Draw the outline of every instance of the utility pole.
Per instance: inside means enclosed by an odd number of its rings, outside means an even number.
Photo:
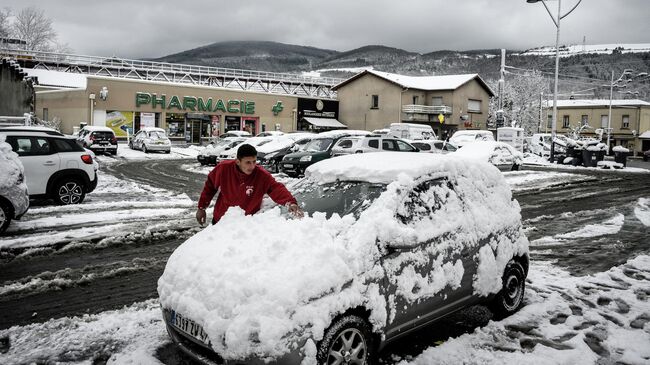
[[[498,84],[499,90],[498,107],[496,119],[496,128],[503,127],[505,123],[504,123],[503,100],[504,89],[505,81],[504,77],[505,75],[505,62],[506,50],[501,48],[501,59],[500,74],[500,78]]]

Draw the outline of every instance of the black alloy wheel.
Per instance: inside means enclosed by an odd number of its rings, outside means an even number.
[[[502,280],[503,286],[501,290],[489,304],[489,308],[497,319],[502,319],[511,315],[519,310],[523,303],[525,288],[525,273],[524,269],[520,263],[515,261],[510,261],[504,270],[504,274]]]
[[[364,319],[355,315],[349,315],[341,318],[334,322],[328,329],[325,334],[323,340],[319,341],[318,348],[317,359],[319,365],[346,365],[350,364],[359,365],[369,365],[373,363],[374,351],[370,326]]]
[[[54,197],[53,197],[57,204],[62,205],[78,204],[82,202],[85,197],[85,193],[83,185],[77,180],[68,178],[60,180],[57,184],[54,191]]]

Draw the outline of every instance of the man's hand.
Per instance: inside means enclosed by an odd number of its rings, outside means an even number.
[[[201,208],[198,208],[196,214],[196,218],[198,223],[203,226],[204,224],[205,226],[206,218],[206,210]]]
[[[304,216],[304,212],[297,204],[293,203],[288,203],[287,206],[288,211],[295,217],[298,218],[303,218]]]

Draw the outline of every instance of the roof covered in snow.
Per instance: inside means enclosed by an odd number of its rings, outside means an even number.
[[[473,80],[477,80],[492,97],[494,93],[481,77],[477,74],[443,75],[445,76],[409,76],[372,70],[364,70],[364,71],[334,86],[332,89],[335,90],[367,74],[370,74],[398,85],[404,88],[423,90],[429,91],[438,90],[454,90],[467,83]]]
[[[574,107],[609,107],[610,103],[610,99],[574,99],[572,100],[557,100],[557,107],[567,107],[565,108]],[[642,100],[636,99],[616,99],[611,101],[612,107],[629,106],[633,106],[637,107],[644,106],[650,106],[650,103]],[[548,107],[553,107],[553,102],[551,99],[546,101]]]
[[[87,84],[87,75],[65,72],[61,72],[48,70],[25,68],[23,70],[31,77],[36,77],[40,86],[45,86],[67,88],[86,88]]]

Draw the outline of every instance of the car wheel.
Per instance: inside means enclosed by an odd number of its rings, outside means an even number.
[[[9,206],[4,202],[0,201],[0,233],[3,233],[7,228],[11,220],[12,215]]]
[[[166,154],[170,154],[171,152],[171,150],[169,150],[165,151]]]
[[[520,165],[518,164],[513,164],[512,169],[512,171],[519,171],[520,169]]]
[[[142,146],[142,150],[144,153],[148,153],[148,149],[147,149],[146,145],[143,144]]]
[[[324,338],[318,343],[317,361],[319,365],[342,364],[373,364],[374,351],[372,337],[369,324],[363,319],[355,315],[348,315],[339,319],[332,324],[325,333]]]
[[[62,205],[66,205],[82,203],[85,197],[85,193],[83,185],[77,180],[68,178],[60,180],[55,187],[54,193],[54,197],[53,197],[57,204]]]
[[[502,279],[503,285],[502,289],[490,303],[489,308],[497,319],[502,319],[516,312],[521,306],[523,302],[525,287],[525,272],[521,264],[514,261],[509,262],[504,271],[504,274]]]

